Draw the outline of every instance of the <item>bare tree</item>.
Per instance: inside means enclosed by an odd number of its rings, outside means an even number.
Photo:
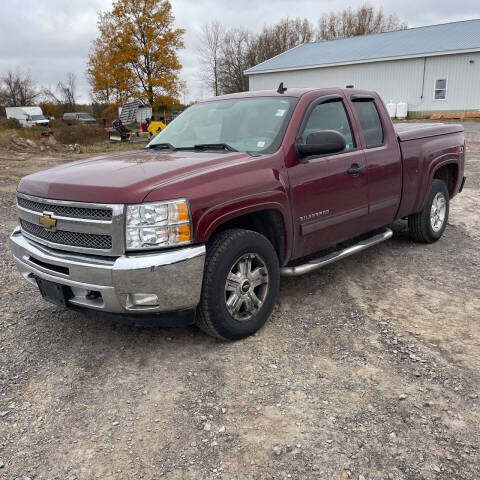
[[[313,40],[314,36],[314,29],[311,23],[306,19],[297,18],[293,19],[286,18],[281,20],[280,22],[272,26],[265,26],[260,34],[257,35],[251,43],[249,55],[249,63],[253,66],[267,60],[296,46]]]
[[[338,12],[332,12],[325,14],[319,19],[317,35],[317,40],[328,40],[351,37],[396,30],[407,29],[407,24],[403,22],[395,15],[386,16],[381,8],[377,10],[372,6],[368,4],[364,4],[356,9],[348,8]]]
[[[260,34],[255,35],[245,29],[231,29],[223,33],[216,63],[218,70],[218,93],[230,93],[248,90],[248,78],[244,75],[244,71],[251,67],[298,45],[313,40],[314,30],[309,21],[298,18],[293,20],[287,18],[272,26],[265,26]]]
[[[219,95],[219,82],[220,58],[222,45],[224,34],[224,29],[221,23],[217,21],[213,21],[202,26],[202,31],[200,37],[201,44],[199,48],[200,61],[204,68],[202,70],[200,76],[212,90],[215,96]]]
[[[35,83],[31,78],[30,73],[23,73],[18,69],[15,71],[8,71],[6,75],[0,79],[0,101],[5,106],[27,106],[33,104],[38,98],[40,94]]]
[[[219,89],[219,93],[225,94],[244,91],[248,90],[248,80],[244,73],[244,71],[252,66],[248,61],[249,54],[249,50],[251,43],[251,33],[247,30],[234,28],[228,31],[224,36],[221,48],[218,79]]]
[[[57,103],[61,103],[67,106],[73,110],[75,110],[76,102],[76,77],[74,73],[70,72],[67,75],[66,81],[64,82],[58,81],[57,89],[60,94],[60,101]]]
[[[63,106],[65,111],[71,110],[75,111],[76,105],[76,78],[75,73],[69,72],[65,82],[59,81],[55,90],[48,88],[44,88],[42,91],[42,96],[45,101],[55,103],[59,106]]]
[[[235,29],[225,30],[219,22],[215,22],[205,25],[202,32],[202,46],[199,53],[205,70],[203,77],[216,95],[248,90],[248,78],[244,75],[244,71],[254,66],[301,44],[312,41],[316,35],[316,40],[327,40],[408,28],[405,22],[401,22],[396,15],[385,16],[381,8],[377,10],[368,3],[354,10],[349,8],[339,12],[333,12],[324,15],[320,18],[317,32],[309,20],[300,18],[292,19],[287,18],[272,26],[265,26],[259,34],[253,34],[249,31],[244,29]]]

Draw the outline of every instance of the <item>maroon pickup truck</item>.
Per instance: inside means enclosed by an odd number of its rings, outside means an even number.
[[[147,148],[77,161],[24,177],[17,188],[17,209],[20,223],[11,236],[11,251],[24,278],[38,287],[45,300],[87,312],[94,310],[133,324],[180,325],[195,323],[206,332],[219,338],[236,340],[252,334],[264,324],[276,303],[281,275],[302,275],[392,237],[388,224],[405,217],[413,240],[429,243],[440,239],[446,227],[450,199],[464,187],[464,135],[462,126],[451,124],[392,124],[382,101],[376,93],[351,89],[280,89],[276,91],[251,92],[217,97],[191,106],[151,141]]]

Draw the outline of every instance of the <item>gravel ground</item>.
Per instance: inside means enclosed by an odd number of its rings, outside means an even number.
[[[21,175],[64,161],[69,158],[0,153],[0,245],[1,255],[0,316],[0,479],[254,479],[412,479],[480,479],[480,250],[480,123],[465,122],[468,142],[467,187],[452,203],[450,223],[443,238],[434,245],[419,245],[408,240],[404,222],[396,223],[394,239],[305,277],[282,279],[281,296],[272,318],[258,334],[237,343],[220,343],[193,328],[145,329],[114,325],[99,318],[87,318],[43,302],[35,289],[22,281],[10,258],[7,239],[16,222],[13,206],[15,185]]]

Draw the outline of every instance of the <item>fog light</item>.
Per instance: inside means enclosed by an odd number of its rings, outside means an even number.
[[[127,305],[131,307],[142,306],[158,306],[158,299],[157,295],[153,294],[139,293],[127,294]]]

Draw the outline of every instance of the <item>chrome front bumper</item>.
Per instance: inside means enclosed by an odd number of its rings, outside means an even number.
[[[105,312],[129,314],[161,313],[195,308],[199,301],[201,292],[205,254],[205,245],[199,245],[161,252],[129,255],[123,255],[117,258],[88,255],[59,251],[28,240],[17,226],[10,238],[10,246],[15,261],[23,277],[32,284],[36,285],[35,277],[71,287],[72,296],[67,302],[73,307],[81,307]],[[157,295],[158,301],[155,305],[134,305],[131,300],[133,294]]]

